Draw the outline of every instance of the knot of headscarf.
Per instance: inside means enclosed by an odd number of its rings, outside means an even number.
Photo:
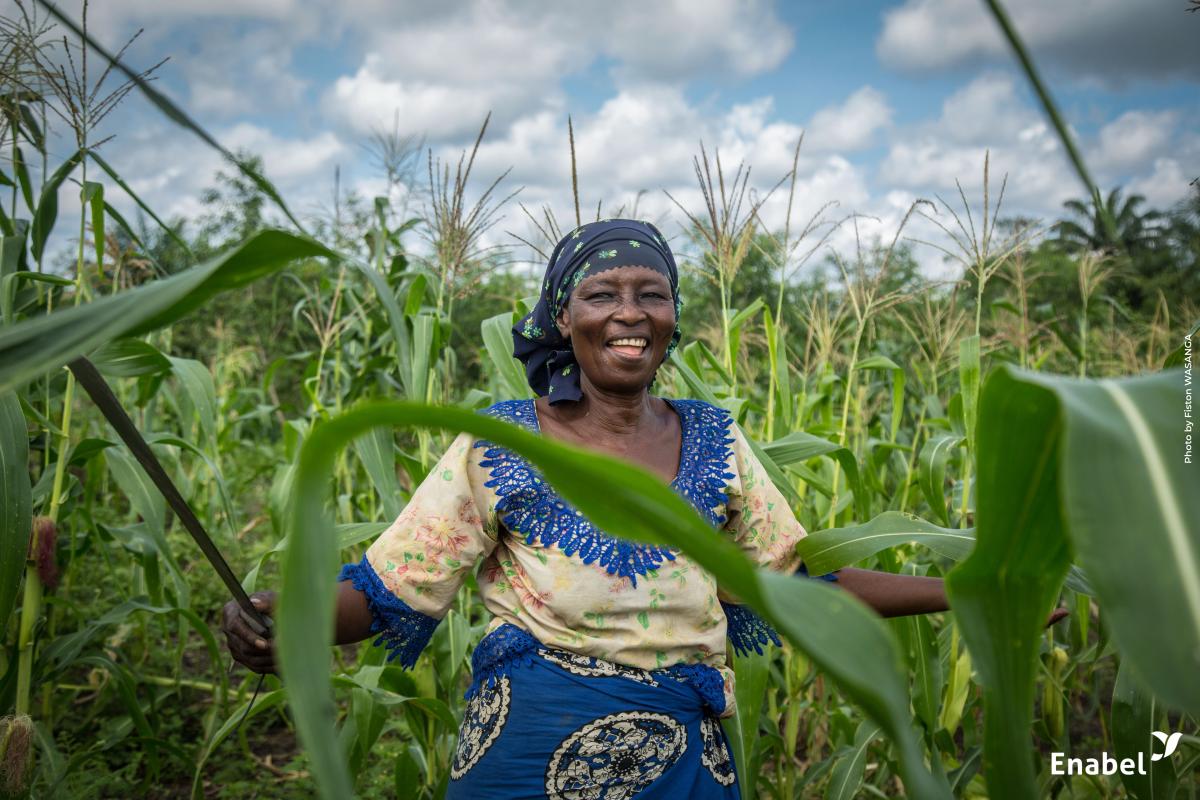
[[[529,384],[536,394],[549,397],[550,404],[581,399],[580,373],[570,340],[561,335],[555,322],[558,313],[566,305],[574,288],[588,276],[619,267],[640,266],[655,270],[668,278],[675,303],[676,326],[666,356],[670,356],[681,336],[678,322],[681,306],[678,290],[678,272],[673,255],[660,231],[648,222],[629,219],[608,219],[582,225],[565,236],[556,246],[550,256],[538,301],[533,310],[513,326],[514,356],[524,363]]]

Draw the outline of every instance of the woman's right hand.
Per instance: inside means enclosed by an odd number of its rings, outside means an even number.
[[[276,673],[273,642],[255,632],[242,617],[240,607],[235,601],[231,601],[224,606],[222,613],[222,630],[226,638],[227,646],[234,660],[259,674]],[[269,616],[275,604],[276,593],[268,591],[255,593],[250,596],[251,602],[259,611]]]

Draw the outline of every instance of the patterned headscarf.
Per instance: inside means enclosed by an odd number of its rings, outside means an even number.
[[[587,277],[611,269],[628,266],[641,266],[657,271],[668,278],[675,304],[676,325],[666,357],[670,356],[681,336],[678,321],[681,308],[678,292],[678,273],[673,255],[660,231],[649,222],[627,219],[609,219],[583,225],[564,237],[556,246],[550,257],[538,301],[533,310],[512,328],[515,357],[524,363],[529,384],[538,396],[550,395],[550,404],[582,398],[579,369],[570,342],[559,333],[555,320],[559,312],[567,303],[573,289]]]

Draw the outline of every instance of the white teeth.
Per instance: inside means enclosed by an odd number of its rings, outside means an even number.
[[[635,346],[645,348],[648,344],[647,340],[643,338],[625,338],[623,339],[616,339],[609,342],[609,345],[615,346],[620,345]]]

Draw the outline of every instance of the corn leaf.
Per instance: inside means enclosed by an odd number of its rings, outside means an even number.
[[[0,330],[0,392],[8,391],[54,369],[119,337],[135,335],[161,327],[193,311],[219,292],[239,288],[300,259],[334,256],[333,252],[307,237],[276,230],[266,230],[251,237],[229,251],[179,274],[83,305],[17,323]]]
[[[1185,467],[1177,454],[1180,372],[1126,380],[1080,381],[1001,368],[989,378],[979,406],[977,546],[971,556],[950,573],[946,586],[984,690],[985,724],[984,769],[990,794],[999,797],[1035,796],[1036,790],[1029,748],[1038,639],[1068,569],[1072,543],[1093,585],[1121,653],[1161,699],[1195,714],[1200,708],[1200,685],[1193,679],[1200,665],[1200,530],[1200,493],[1186,490]]]
[[[0,395],[0,620],[7,621],[12,612],[26,559],[32,527],[32,505],[28,458],[28,428],[17,397],[14,393]]]

